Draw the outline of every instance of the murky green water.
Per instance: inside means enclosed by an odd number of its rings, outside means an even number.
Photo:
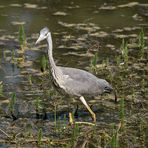
[[[66,0],[35,0],[21,1],[17,0],[9,1],[0,1],[0,82],[3,81],[3,97],[0,96],[0,113],[1,119],[0,128],[9,135],[16,135],[24,132],[25,135],[14,138],[8,145],[14,145],[24,136],[27,140],[28,126],[32,133],[32,138],[36,140],[38,128],[43,128],[43,133],[44,137],[49,137],[61,141],[48,145],[55,147],[65,146],[67,142],[67,138],[71,137],[72,128],[67,125],[68,108],[66,102],[61,100],[55,92],[51,92],[51,85],[47,69],[45,73],[41,73],[40,66],[42,55],[47,56],[46,45],[45,41],[42,45],[35,46],[35,42],[38,36],[40,29],[47,25],[52,33],[54,46],[54,57],[57,65],[60,65],[85,69],[90,70],[90,62],[95,53],[98,53],[97,70],[95,74],[99,77],[106,79],[116,88],[119,99],[125,98],[125,114],[127,127],[122,132],[119,141],[121,147],[140,147],[148,145],[146,141],[148,128],[145,123],[147,120],[147,116],[148,80],[148,65],[147,61],[148,57],[147,51],[148,37],[148,3],[146,0],[132,1],[118,1],[110,0],[102,1],[94,0],[90,1],[82,0],[76,0],[72,1]],[[81,125],[80,130],[81,136],[77,136],[76,146],[95,147],[109,145],[110,138],[104,137],[104,141],[94,141],[98,138],[101,139],[104,135],[112,137],[112,123],[118,124],[119,120],[119,103],[114,105],[114,97],[112,94],[103,96],[99,99],[89,102],[97,115],[97,123],[96,130]],[[117,64],[116,58],[122,55],[120,48],[123,37],[128,42],[129,54],[129,59],[127,67],[122,66],[123,59]],[[20,24],[24,24],[24,27],[27,39],[27,46],[24,52],[20,53],[18,38],[18,29]],[[13,122],[8,109],[8,105],[12,92],[16,92],[16,104],[15,111],[19,119]],[[140,50],[137,45],[139,33],[142,27],[144,30],[145,50],[144,59],[140,58]],[[39,109],[40,115],[39,119],[44,118],[43,112],[47,112],[47,121],[36,119],[36,115],[35,100],[39,97],[42,101],[42,105],[44,109]],[[81,104],[78,110],[78,121],[91,121],[89,114],[85,110]],[[55,103],[57,107],[57,120],[62,122],[58,131],[54,132],[55,108]],[[0,145],[4,144],[7,140],[6,134],[0,131]],[[26,142],[23,146],[37,146],[32,142]],[[91,132],[87,134],[88,142],[84,141],[86,135],[84,134],[86,130]],[[135,129],[140,127],[140,136]],[[66,126],[63,120],[66,114]],[[133,141],[132,134],[136,135]],[[20,141],[17,146],[22,146]],[[74,105],[71,109],[75,110]],[[126,136],[125,141],[122,139]],[[78,104],[76,102],[72,104]]]

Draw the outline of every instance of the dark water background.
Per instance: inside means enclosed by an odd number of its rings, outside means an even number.
[[[123,37],[128,41],[130,50],[129,71],[123,75],[121,74],[123,84],[112,82],[111,83],[119,89],[119,99],[123,96],[126,98],[131,98],[131,87],[129,89],[124,86],[128,84],[129,78],[134,77],[134,82],[132,86],[134,89],[137,101],[141,101],[147,104],[147,93],[141,93],[141,86],[144,82],[144,87],[147,88],[147,75],[148,71],[147,66],[147,56],[141,64],[137,60],[139,54],[133,45],[137,40],[138,35],[142,27],[144,29],[146,46],[147,46],[148,32],[148,4],[147,0],[131,1],[125,0],[121,1],[111,0],[90,0],[92,1],[86,0],[28,0],[10,0],[12,1],[1,0],[0,3],[0,79],[3,83],[5,97],[0,98],[1,109],[0,116],[4,116],[7,111],[7,103],[12,92],[15,92],[18,104],[20,104],[19,111],[24,113],[25,117],[28,110],[34,113],[33,101],[38,97],[44,98],[43,100],[48,102],[52,101],[43,93],[48,89],[50,83],[46,86],[48,76],[43,75],[40,69],[40,61],[42,56],[47,54],[45,41],[40,46],[35,46],[35,42],[39,34],[40,29],[46,26],[49,28],[52,34],[54,47],[54,57],[57,64],[60,65],[85,69],[89,70],[90,62],[93,56],[97,51],[98,55],[98,67],[103,63],[101,62],[109,58],[109,63],[111,66],[111,73],[114,69],[119,70],[116,66],[116,57],[121,54],[120,47]],[[98,121],[110,123],[118,121],[118,113],[113,103],[108,102],[104,109],[103,101],[97,105],[95,105],[93,109],[97,112]],[[22,53],[19,52],[18,31],[20,23],[24,25],[27,41],[27,45],[22,59]],[[109,80],[108,73],[99,71],[96,76]],[[79,114],[81,118],[87,121],[89,116],[86,112],[80,111]],[[67,111],[67,107],[63,111],[63,107],[58,109],[60,112],[59,117],[63,116]],[[13,51],[18,63],[12,63],[12,55]],[[0,127],[6,128],[4,122],[6,118],[3,118]],[[31,75],[33,85],[30,88],[29,79]],[[50,110],[53,114],[52,107],[47,106],[50,117]],[[129,107],[128,105],[126,115],[130,114]],[[133,109],[137,114],[139,110]],[[27,115],[27,117],[31,116],[32,119],[32,114]],[[54,118],[52,113],[52,123]],[[113,98],[113,96],[109,96],[109,98]],[[16,124],[19,130],[19,125]],[[11,134],[10,130],[7,131]],[[12,121],[6,121],[9,123]]]

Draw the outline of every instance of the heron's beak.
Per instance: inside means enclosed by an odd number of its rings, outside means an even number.
[[[38,44],[41,40],[42,42],[42,37],[40,35],[35,44]]]

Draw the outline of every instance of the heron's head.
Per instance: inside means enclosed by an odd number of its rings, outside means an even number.
[[[48,37],[49,33],[50,33],[48,28],[47,27],[43,27],[45,28],[41,29],[39,37],[36,42],[35,44],[37,44]]]

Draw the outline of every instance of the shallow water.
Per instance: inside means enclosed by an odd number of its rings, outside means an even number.
[[[53,130],[48,133],[49,128],[48,125],[52,128],[54,127],[55,104],[57,107],[57,120],[61,121],[66,120],[68,123],[68,110],[76,110],[76,101],[69,109],[65,100],[59,99],[62,96],[51,90],[51,84],[47,69],[45,73],[41,72],[40,62],[43,55],[47,57],[46,44],[44,41],[41,45],[35,46],[35,42],[42,27],[48,26],[53,35],[54,53],[54,57],[57,65],[67,66],[85,69],[91,71],[90,62],[95,53],[98,52],[97,69],[95,74],[99,77],[106,79],[116,88],[119,100],[124,97],[126,106],[125,109],[126,122],[130,127],[135,120],[137,121],[135,127],[132,127],[128,135],[128,129],[125,130],[126,142],[124,143],[121,136],[120,143],[124,147],[128,145],[133,132],[136,136],[140,136],[135,132],[135,128],[140,126],[142,122],[135,119],[140,115],[144,121],[147,121],[146,114],[148,91],[148,80],[147,76],[148,72],[147,54],[148,24],[148,5],[147,0],[132,2],[126,0],[117,2],[113,0],[104,2],[95,0],[89,1],[71,1],[67,0],[49,1],[44,0],[40,1],[33,0],[29,1],[22,1],[14,0],[12,1],[1,1],[0,6],[0,79],[3,83],[3,96],[0,101],[0,111],[1,121],[0,128],[10,135],[21,133],[21,125],[27,133],[26,126],[31,124],[32,132],[35,138],[39,127],[43,128],[43,135],[55,139],[57,135]],[[96,100],[90,100],[93,109],[97,115],[97,132],[95,135],[100,136],[100,130],[104,129],[107,134],[111,136],[110,124],[119,122],[119,104],[114,104],[114,95],[99,96]],[[129,58],[128,67],[122,66],[123,58],[120,62],[120,66],[116,64],[116,58],[122,55],[120,48],[123,37],[128,42],[129,52]],[[16,132],[11,132],[12,121],[11,116],[8,110],[8,105],[12,92],[16,93],[16,102],[14,114],[20,118],[14,122]],[[27,46],[21,54],[18,39],[18,29],[20,24],[24,24],[24,27],[27,38]],[[145,37],[145,45],[146,51],[143,59],[140,58],[140,52],[137,43],[137,37],[142,27],[144,29]],[[89,114],[81,104],[78,110],[78,116],[77,121],[92,121]],[[36,114],[35,101],[39,97],[41,101],[42,108],[38,110],[40,115],[38,120]],[[89,130],[84,126],[80,126],[82,135],[76,144],[86,142],[82,140],[85,135],[85,130]],[[142,140],[139,139],[131,142],[132,147],[138,146],[141,147]],[[95,141],[96,136],[89,138],[90,143],[87,146]],[[147,144],[146,140],[147,136],[145,131],[144,135],[145,139],[143,140],[145,145]],[[69,138],[67,131],[63,131],[63,135]],[[5,135],[0,132],[0,137],[5,140]],[[64,141],[62,136],[58,138]],[[143,127],[147,130],[144,123]],[[109,59],[108,63],[102,61],[106,61]],[[35,122],[41,122],[39,125]],[[47,113],[45,119],[45,111]],[[93,133],[91,129],[90,135]],[[98,145],[101,144],[97,140]],[[67,127],[67,130],[72,128]],[[8,145],[13,143],[9,142]],[[47,121],[42,120],[47,119]]]

